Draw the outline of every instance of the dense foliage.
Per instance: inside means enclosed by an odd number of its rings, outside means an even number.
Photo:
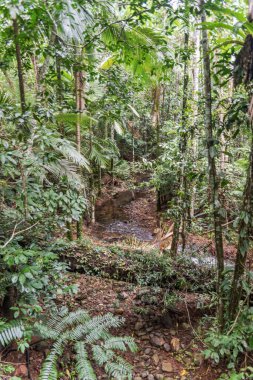
[[[73,294],[77,290],[66,281],[69,265],[93,275],[107,276],[144,285],[213,292],[216,284],[215,304],[217,312],[206,341],[209,347],[204,353],[216,362],[226,359],[233,373],[231,379],[250,378],[250,368],[236,375],[244,351],[252,351],[252,331],[246,327],[253,318],[249,303],[252,287],[252,274],[246,269],[252,248],[253,214],[253,149],[252,112],[247,115],[252,93],[252,5],[250,0],[249,17],[243,0],[184,1],[168,2],[157,0],[143,2],[134,0],[119,2],[75,0],[2,0],[0,6],[0,246],[0,296],[2,321],[0,327],[0,343],[6,344],[17,338],[19,350],[27,350],[36,325],[43,314],[54,307],[57,294]],[[161,230],[167,233],[169,220],[173,228],[172,246],[160,255],[156,250],[145,253],[139,250],[126,251],[117,247],[96,246],[84,238],[84,226],[96,224],[95,206],[103,185],[103,177],[110,176],[112,188],[117,180],[129,182],[137,169],[149,175],[149,183],[156,191]],[[44,334],[55,341],[42,370],[41,379],[57,379],[57,359],[68,341],[75,347],[78,378],[94,379],[95,375],[87,357],[86,344],[102,339],[102,346],[93,347],[95,360],[104,366],[108,374],[119,379],[131,378],[131,368],[111,350],[134,350],[134,343],[127,338],[116,340],[97,325],[116,327],[120,324],[115,316],[103,316],[100,321],[78,314],[62,314]],[[190,234],[206,234],[213,238],[217,264],[216,279],[206,270],[192,269],[188,242]],[[228,242],[237,246],[234,268],[226,270],[223,248]],[[60,237],[72,241],[79,238],[78,243],[54,243]],[[99,333],[89,341],[86,336],[92,328]],[[71,335],[78,326],[81,332],[75,340]],[[65,323],[70,329],[61,336]],[[76,253],[82,251],[81,260]]]

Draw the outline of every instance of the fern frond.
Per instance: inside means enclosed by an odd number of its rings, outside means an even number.
[[[85,348],[85,343],[83,342],[78,342],[75,344],[76,356],[76,367],[78,374],[78,379],[81,380],[96,380],[97,378],[89,360],[87,352]]]
[[[95,362],[100,366],[102,366],[109,361],[113,361],[112,360],[115,355],[115,353],[111,350],[105,350],[99,345],[93,345],[92,348],[93,357]]]
[[[105,349],[109,349],[116,350],[126,351],[128,346],[131,352],[136,352],[137,350],[137,346],[135,343],[133,338],[131,337],[112,337],[108,339],[104,344]]]
[[[54,342],[53,346],[50,352],[44,362],[42,368],[40,372],[39,379],[42,380],[57,380],[58,375],[57,366],[57,361],[58,357],[62,354],[62,348],[64,339],[62,336],[62,338]]]
[[[132,367],[130,364],[120,357],[117,357],[117,362],[108,362],[105,366],[105,370],[108,375],[113,378],[118,379],[116,380],[132,379]]]
[[[88,322],[86,327],[87,329],[87,333],[85,341],[90,344],[91,344],[100,339],[109,339],[110,335],[108,331],[109,329],[113,328],[117,328],[121,326],[123,324],[124,320],[121,318],[114,316],[110,313],[109,313],[102,316],[97,316],[93,318]]]
[[[77,120],[79,121],[81,125],[88,127],[89,127],[91,122],[97,124],[98,122],[97,120],[90,116],[85,113],[79,114],[81,113],[60,113],[55,116],[56,120],[60,122],[70,123],[72,124],[77,122]]]
[[[73,162],[77,165],[84,167],[87,171],[90,171],[90,167],[88,162],[86,158],[81,154],[68,142],[62,139],[58,138],[51,138],[51,143],[55,150],[61,153],[64,157]]]
[[[81,309],[79,309],[79,310],[71,312],[66,315],[62,318],[61,319],[56,317],[52,318],[52,320],[48,322],[48,325],[54,328],[58,335],[59,336],[64,332],[70,327],[72,328],[73,327],[78,324],[77,328],[81,325],[85,324],[86,322],[90,320],[90,317],[87,312]]]
[[[9,344],[13,341],[17,339],[21,339],[23,337],[24,329],[23,325],[22,324],[15,321],[12,322],[7,323],[3,323],[2,327],[1,325],[0,327],[0,343],[4,346],[8,345]]]

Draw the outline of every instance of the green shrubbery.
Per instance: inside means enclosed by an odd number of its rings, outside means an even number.
[[[175,289],[210,292],[214,290],[214,268],[210,268],[206,266],[201,267],[194,265],[190,258],[180,257],[172,259],[168,253],[161,253],[157,250],[146,251],[142,249],[124,248],[116,246],[96,246],[89,238],[77,243],[67,243],[62,240],[58,240],[52,247],[53,251],[61,255],[70,267],[74,270],[91,275],[97,275],[102,277],[131,282],[136,283],[142,286],[156,286],[165,287],[169,289]]]

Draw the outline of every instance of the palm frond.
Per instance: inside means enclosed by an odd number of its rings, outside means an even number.
[[[88,162],[86,158],[75,149],[71,144],[71,143],[65,140],[58,138],[52,138],[51,141],[52,145],[56,151],[60,152],[64,157],[78,165],[84,168],[88,171],[90,171],[90,167]]]

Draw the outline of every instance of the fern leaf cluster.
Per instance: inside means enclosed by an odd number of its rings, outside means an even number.
[[[21,339],[23,337],[24,329],[23,325],[22,324],[15,321],[9,322],[0,321],[0,342],[2,346],[5,346],[9,344],[13,341],[17,339]]]
[[[52,348],[43,365],[40,375],[40,380],[53,380],[57,379],[57,362],[64,350],[64,346],[73,347],[76,355],[76,362],[75,367],[79,380],[96,380],[97,378],[91,363],[91,360],[103,367],[110,378],[114,378],[119,380],[130,379],[132,378],[131,372],[133,367],[115,352],[124,352],[128,349],[133,352],[136,351],[136,346],[132,337],[115,337],[110,334],[110,329],[119,327],[123,324],[124,320],[109,313],[101,316],[92,317],[84,310],[78,310],[70,313],[65,307],[56,313],[53,313],[50,319],[36,324],[37,331],[45,338],[54,340]]]

